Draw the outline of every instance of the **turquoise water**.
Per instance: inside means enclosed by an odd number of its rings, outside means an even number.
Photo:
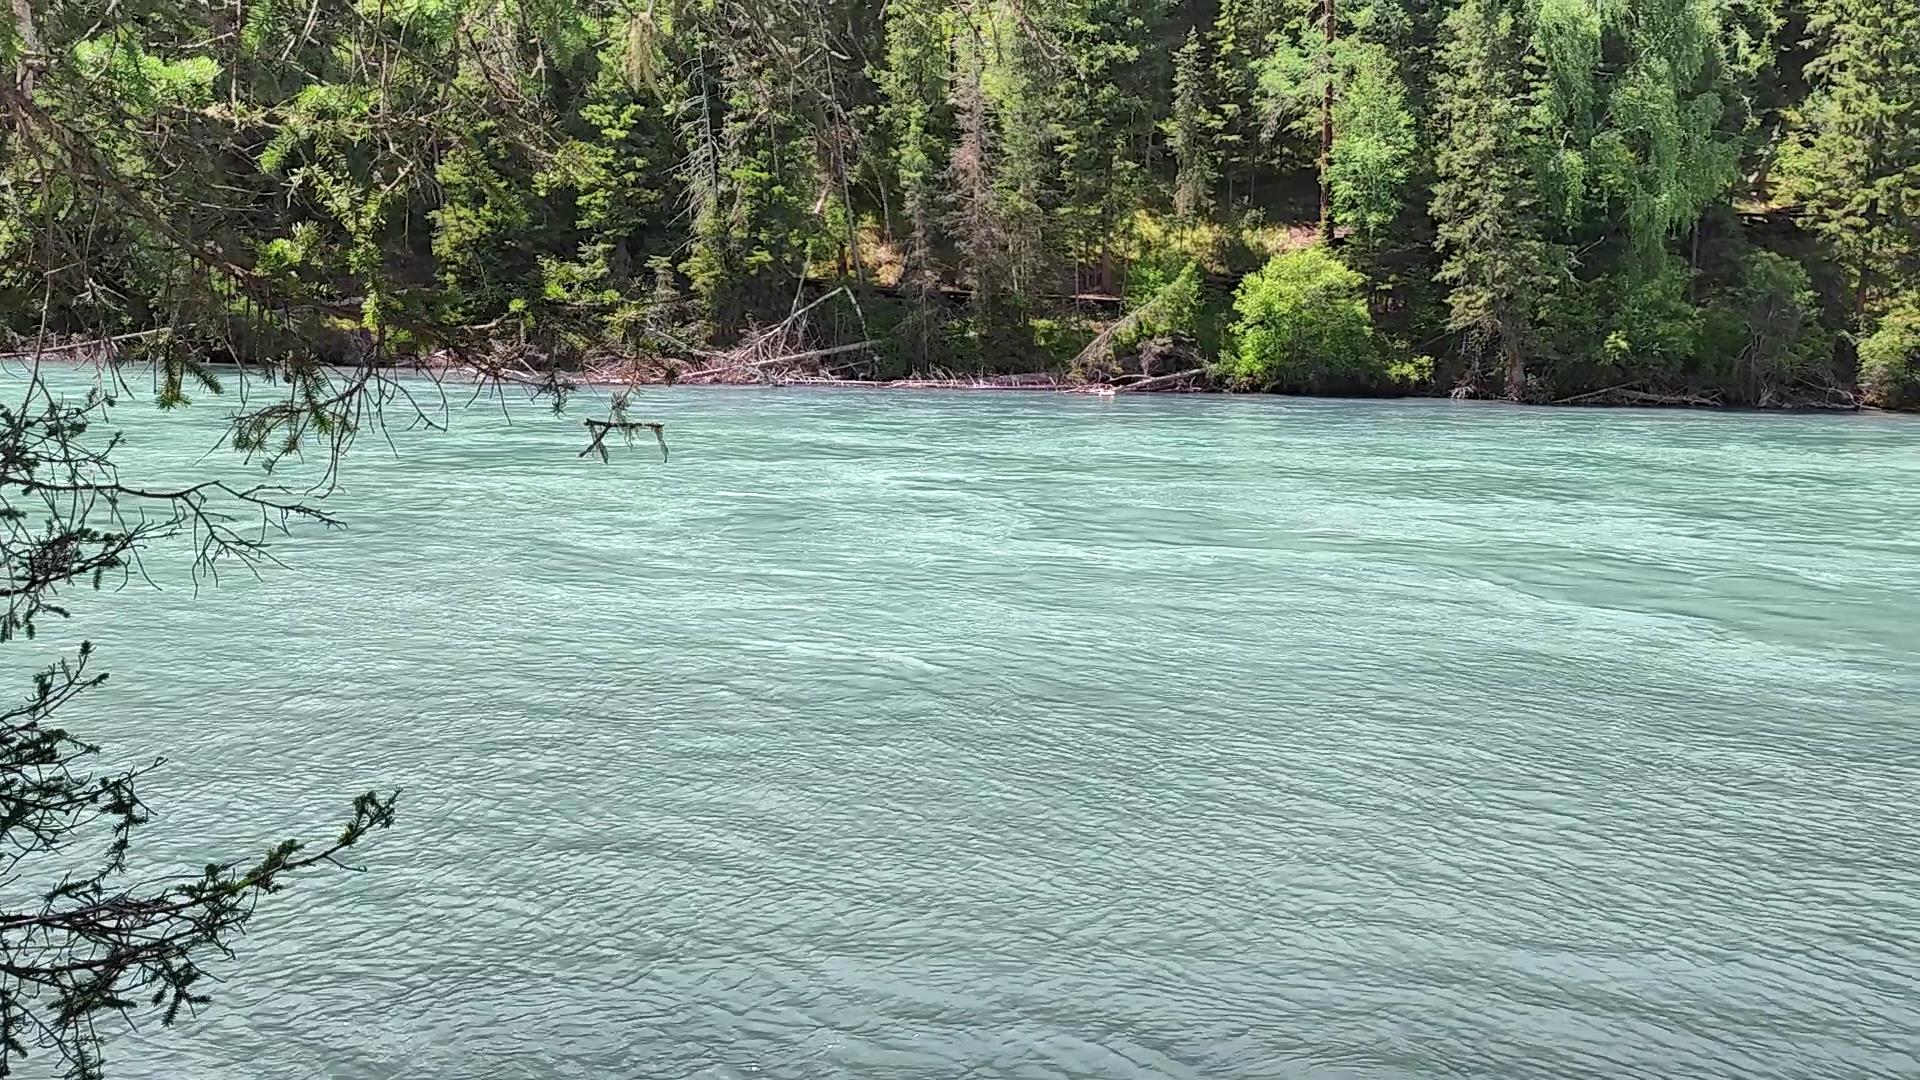
[[[1899,418],[1525,410],[1450,404],[659,389],[638,410],[669,423],[671,461],[643,449],[583,462],[579,421],[522,404],[455,409],[451,432],[361,442],[333,502],[350,527],[281,543],[287,568],[193,592],[178,577],[81,600],[73,629],[99,640],[114,677],[83,732],[126,755],[165,752],[148,850],[194,862],[325,829],[357,789],[403,786],[402,821],[363,854],[370,873],[313,880],[265,912],[209,1011],[172,1032],[152,1024],[111,1044],[119,1075],[142,1077],[1516,1077],[1914,1077],[1920,1057],[1920,422]],[[220,409],[203,404],[174,419],[129,412],[128,466],[179,474],[213,441]]]

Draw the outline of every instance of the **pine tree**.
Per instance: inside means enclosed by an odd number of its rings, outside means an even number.
[[[989,47],[985,16],[964,2],[958,7],[957,58],[952,102],[956,137],[948,165],[952,206],[948,226],[959,248],[958,272],[971,291],[971,314],[976,348],[982,350],[1003,345],[1011,331],[1015,301],[997,187],[998,147],[986,82]]]
[[[1280,27],[1280,0],[1223,0],[1207,35],[1212,60],[1210,82],[1215,94],[1218,132],[1214,140],[1218,165],[1229,205],[1251,198],[1256,178],[1262,167],[1262,132],[1264,117],[1257,101],[1259,80],[1255,66],[1270,53],[1270,38]]]
[[[1541,305],[1565,271],[1566,250],[1547,238],[1534,166],[1541,152],[1527,115],[1533,88],[1523,65],[1528,31],[1519,0],[1467,0],[1447,18],[1440,81],[1440,136],[1432,211],[1444,260],[1436,278],[1449,286],[1450,329],[1464,333],[1469,355],[1492,354],[1504,362],[1504,391],[1510,399],[1521,400],[1527,391],[1526,365]],[[1478,375],[1477,367],[1462,380],[1465,388]]]
[[[904,0],[887,5],[886,64],[874,76],[884,100],[883,109],[907,230],[902,281],[921,291],[931,283],[936,271],[934,255],[938,232],[935,210],[942,193],[937,162],[951,115],[947,95],[950,45],[939,0]]]
[[[1183,219],[1190,219],[1205,213],[1211,204],[1215,174],[1210,119],[1207,113],[1204,82],[1206,75],[1202,60],[1198,28],[1190,29],[1185,45],[1175,55],[1173,112],[1169,127],[1169,141],[1177,167],[1173,198],[1175,213]]]

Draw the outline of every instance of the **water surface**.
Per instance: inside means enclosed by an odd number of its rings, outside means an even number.
[[[281,544],[289,569],[204,590],[135,588],[83,600],[75,627],[99,640],[115,676],[85,732],[123,753],[165,752],[150,846],[198,862],[326,827],[364,787],[405,787],[401,824],[364,853],[370,874],[313,881],[263,915],[212,1010],[174,1032],[151,1026],[111,1046],[121,1076],[221,1078],[556,1077],[1223,1078],[1914,1077],[1920,1068],[1920,423],[1900,418],[1517,410],[1436,403],[657,390],[639,411],[669,422],[670,462],[643,448],[583,462],[579,421],[522,405],[456,411],[451,433],[361,442],[333,502],[351,527]],[[221,407],[203,402],[181,418],[128,413],[130,465],[182,471],[212,442]]]

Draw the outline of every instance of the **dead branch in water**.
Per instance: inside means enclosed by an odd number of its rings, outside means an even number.
[[[1718,407],[1723,404],[1719,399],[1685,393],[1665,394],[1638,389],[1640,383],[1631,382],[1573,395],[1552,401],[1554,406],[1594,402],[1667,406]]]
[[[818,386],[884,390],[891,389],[955,389],[974,390],[1072,392],[1049,375],[1023,374],[967,378],[935,377],[877,381],[873,380],[837,378],[830,375],[795,375],[782,377],[774,383],[780,386]]]
[[[1637,383],[1629,382],[1606,388],[1574,395],[1553,401],[1553,405],[1573,404],[1594,399],[1634,387]]]
[[[1711,398],[1688,394],[1661,394],[1636,390],[1617,390],[1615,395],[1624,401],[1640,404],[1671,406],[1718,407],[1723,403],[1716,398]]]
[[[664,423],[648,421],[606,420],[586,419],[583,423],[591,435],[590,443],[577,455],[583,458],[592,453],[597,453],[604,464],[611,459],[604,443],[609,434],[619,433],[630,446],[635,433],[642,430],[652,431],[662,452],[664,463],[668,456],[668,447],[664,437]]]

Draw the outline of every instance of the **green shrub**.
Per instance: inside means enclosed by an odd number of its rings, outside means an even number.
[[[1072,360],[1093,340],[1095,333],[1082,319],[1069,319],[1037,317],[1030,320],[1035,347],[1042,353],[1051,367],[1058,367]]]
[[[1551,386],[1553,396],[1570,395],[1640,379],[1648,389],[1678,388],[1693,381],[1703,326],[1702,312],[1689,299],[1692,272],[1683,260],[1667,257],[1654,263],[1620,269],[1554,291],[1540,313],[1540,355],[1529,358],[1529,377],[1537,386]],[[1725,381],[1725,373],[1715,373],[1708,381]],[[1737,354],[1738,345],[1724,356]]]
[[[1688,295],[1691,272],[1684,261],[1668,256],[1650,271],[1640,275],[1623,274],[1599,282],[1595,291],[1605,298],[1606,309],[1602,330],[1600,360],[1616,370],[1643,372],[1663,381],[1677,377],[1693,359],[1701,328],[1701,317]]]
[[[1909,296],[1883,319],[1874,333],[1860,341],[1858,349],[1861,388],[1865,399],[1871,404],[1890,409],[1920,409],[1920,296]]]
[[[1383,372],[1395,384],[1413,391],[1430,386],[1434,378],[1435,362],[1432,356],[1422,354],[1404,356],[1387,364]]]
[[[1747,403],[1764,404],[1774,403],[1794,382],[1814,374],[1831,353],[1831,341],[1818,323],[1819,305],[1807,272],[1797,260],[1766,251],[1755,251],[1748,257],[1735,298],[1746,329],[1745,341],[1735,367],[1736,389]]]
[[[1318,391],[1376,386],[1385,372],[1383,352],[1367,306],[1367,279],[1324,249],[1313,247],[1274,256],[1264,267],[1242,280],[1233,299],[1237,319],[1230,329],[1231,347],[1222,360],[1226,376],[1247,388]]]

